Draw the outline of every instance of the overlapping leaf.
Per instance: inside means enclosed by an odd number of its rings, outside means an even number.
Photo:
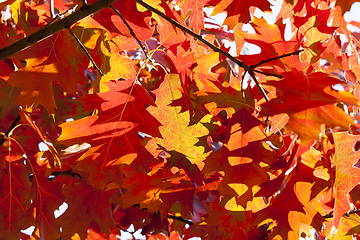
[[[215,7],[215,8],[212,14],[215,15],[225,10],[227,12],[228,16],[228,17],[224,24],[226,24],[232,29],[238,22],[242,22],[247,23],[251,20],[250,15],[250,7],[252,6],[257,7],[263,11],[269,11],[271,10],[270,6],[271,6],[270,2],[261,0],[249,1],[239,1],[223,0],[221,1],[217,1],[218,3]]]
[[[360,153],[355,151],[355,145],[359,139],[359,137],[354,135],[350,135],[347,133],[334,133],[335,153],[336,168],[335,185],[335,207],[333,223],[334,227],[338,227],[340,223],[341,216],[345,213],[350,210],[350,205],[348,197],[349,192],[359,183],[360,179],[360,171],[357,166],[353,166],[360,160]]]
[[[19,239],[20,235],[20,231],[22,227],[19,221],[21,217],[27,210],[30,206],[30,202],[27,200],[30,196],[31,183],[29,181],[25,170],[24,159],[13,159],[14,157],[10,155],[6,156],[4,153],[0,153],[1,171],[0,177],[2,189],[1,188],[0,208],[0,218],[3,223],[1,227],[0,233],[0,237],[6,239]]]
[[[138,171],[146,171],[150,166],[144,162],[150,163],[154,157],[147,151],[138,136],[139,132],[145,133],[153,136],[161,137],[158,128],[161,124],[149,114],[145,107],[146,104],[154,105],[152,98],[148,94],[145,89],[138,85],[133,85],[133,81],[128,80],[126,81],[112,81],[106,84],[111,89],[107,92],[92,95],[88,95],[81,100],[87,104],[98,109],[99,113],[95,115],[86,117],[75,121],[65,123],[61,125],[63,131],[57,142],[69,146],[80,143],[86,142],[92,146],[87,152],[82,155],[74,169],[87,175],[93,185],[102,190],[109,183],[113,182],[117,184],[117,187],[121,187],[122,179],[117,176],[122,164],[138,166]],[[76,131],[72,131],[75,127]],[[90,169],[89,164],[92,166]]]
[[[332,85],[339,84],[344,84],[341,80],[325,73],[312,73],[307,75],[294,69],[293,71],[284,73],[284,79],[280,81],[269,81],[266,83],[275,86],[278,90],[278,97],[270,100],[262,105],[261,116],[269,116],[281,113],[286,113],[290,115],[289,125],[287,126],[290,131],[294,131],[299,134],[305,142],[317,136],[320,131],[320,124],[326,124],[333,126],[341,126],[347,129],[352,123],[351,118],[346,114],[335,106],[334,103],[339,102],[343,102],[349,104],[358,105],[358,100],[351,94],[346,92],[333,89]],[[294,106],[293,101],[298,102],[302,103]],[[334,115],[335,117],[330,117]]]
[[[320,229],[323,219],[315,208],[312,202],[315,196],[320,193],[320,191],[326,187],[323,180],[315,177],[312,173],[312,169],[300,162],[297,165],[288,176],[282,175],[278,177],[282,182],[279,195],[275,196],[271,201],[269,206],[257,213],[258,218],[256,219],[256,223],[260,223],[270,217],[272,219],[277,221],[277,226],[271,234],[270,237],[274,237],[278,235],[283,239],[298,239],[300,233],[301,225],[311,225]],[[266,182],[262,186],[266,192],[268,191],[267,187],[273,186],[274,182],[278,182],[278,179]],[[324,188],[320,188],[315,185],[321,185]],[[261,196],[262,191],[257,194]],[[281,209],[277,207],[281,205]]]
[[[77,91],[77,83],[81,80],[80,69],[78,65],[85,55],[77,49],[72,39],[64,32],[60,32],[39,43],[35,44],[34,48],[29,48],[17,54],[14,58],[20,60],[26,61],[24,66],[18,65],[19,70],[12,73],[7,81],[11,85],[20,88],[21,92],[17,99],[17,104],[25,108],[35,108],[39,105],[43,105],[49,114],[53,114],[56,107],[53,91],[53,86],[54,82],[58,83],[63,87],[64,91],[75,95]]]
[[[90,227],[100,234],[104,233],[109,236],[111,230],[115,228],[116,224],[111,213],[112,204],[117,204],[121,195],[118,190],[113,190],[103,191],[94,189],[91,185],[87,185],[83,183],[76,183],[78,184],[68,185],[64,187],[63,191],[69,208],[59,217],[59,221],[62,225],[62,238],[69,239],[76,233],[81,239],[85,239],[88,233],[87,232]]]
[[[158,89],[154,91],[157,98],[156,103],[157,107],[149,107],[149,111],[155,118],[159,120],[162,125],[159,129],[163,139],[158,139],[154,142],[159,144],[169,151],[174,150],[185,155],[191,162],[201,166],[204,159],[203,153],[204,149],[194,145],[198,142],[198,138],[207,134],[208,132],[206,128],[200,123],[190,126],[189,126],[189,113],[180,113],[180,107],[172,107],[168,105],[173,101],[181,97],[181,88],[179,76],[174,74],[166,75],[165,80]],[[173,135],[175,131],[177,134]]]
[[[237,204],[246,207],[247,202],[252,200],[254,194],[252,187],[263,183],[269,180],[268,172],[260,165],[260,161],[267,164],[272,164],[276,158],[274,153],[264,148],[261,141],[265,140],[267,136],[263,131],[262,123],[254,117],[247,111],[243,109],[234,114],[228,122],[228,126],[229,130],[225,132],[224,145],[221,149],[209,155],[205,161],[204,173],[209,173],[213,171],[225,171],[225,176],[219,186],[219,192],[226,196],[235,196]]]
[[[32,174],[32,182],[31,195],[32,203],[30,207],[22,216],[19,223],[26,228],[31,226],[35,226],[32,236],[35,238],[48,238],[55,239],[60,236],[60,224],[54,216],[54,211],[58,209],[60,205],[65,201],[62,192],[62,184],[58,182],[46,182],[52,171],[49,163],[47,159],[41,159],[43,154],[40,151],[36,156],[32,157],[30,156],[28,160],[28,164],[26,165],[28,172]]]

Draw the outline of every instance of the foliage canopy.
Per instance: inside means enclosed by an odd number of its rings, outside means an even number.
[[[343,17],[355,0],[284,0],[274,23],[270,23],[255,13],[255,9],[270,12],[272,4],[266,0],[97,0],[5,0],[0,3],[2,13],[0,39],[0,129],[2,135],[0,153],[0,220],[0,239],[115,239],[132,224],[150,239],[188,239],[195,236],[204,239],[298,239],[315,232],[319,239],[351,239],[360,233],[360,218],[357,214],[360,204],[359,99],[360,95],[359,34],[347,26],[360,27],[358,22],[346,22]],[[215,14],[226,12],[224,24],[220,25],[212,19]],[[69,206],[63,214],[55,217],[54,212],[65,203]],[[20,231],[35,226],[31,238]],[[261,53],[249,51],[249,44],[259,46]],[[46,145],[46,150],[39,148],[39,144]]]

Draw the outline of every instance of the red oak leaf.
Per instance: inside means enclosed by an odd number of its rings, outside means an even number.
[[[69,239],[76,233],[79,235],[82,240],[86,238],[88,229],[91,228],[100,234],[104,233],[109,236],[111,229],[117,227],[111,211],[113,204],[119,204],[120,191],[116,189],[112,190],[102,191],[94,189],[92,186],[81,183],[71,185],[66,185],[63,190],[68,208],[59,218],[59,221],[62,225],[62,238]]]
[[[161,124],[146,110],[146,105],[154,105],[152,98],[142,86],[134,84],[132,80],[124,81],[112,81],[107,83],[110,91],[97,94],[88,95],[80,100],[88,105],[98,109],[98,114],[60,125],[63,131],[57,142],[69,146],[74,144],[86,142],[93,146],[79,158],[74,169],[84,175],[92,185],[101,190],[108,184],[114,182],[118,188],[122,186],[122,177],[118,177],[123,164],[131,165],[139,171],[148,171],[150,162],[155,161],[152,155],[146,150],[144,145],[140,140],[139,134],[147,134],[154,136],[161,137],[158,129]],[[89,168],[89,164],[94,167]]]
[[[20,222],[23,226],[30,227],[34,224],[35,228],[32,235],[34,238],[53,239],[59,238],[61,233],[60,229],[61,225],[54,216],[54,211],[58,209],[65,199],[62,193],[62,184],[58,182],[51,182],[47,181],[52,171],[48,159],[42,159],[43,154],[40,152],[34,157],[29,156],[26,167],[32,175],[32,182],[31,197],[32,203],[30,207],[22,217],[21,216]]]
[[[300,162],[299,162],[289,174],[288,176],[282,175],[277,178],[282,178],[280,193],[276,194],[270,202],[270,205],[264,209],[256,213],[257,217],[255,224],[260,223],[271,216],[272,219],[277,221],[277,225],[270,235],[271,238],[280,235],[284,239],[298,239],[300,226],[303,224],[315,226],[320,230],[323,221],[324,221],[322,217],[315,208],[312,202],[321,191],[325,189],[326,185],[324,180],[315,177],[312,173],[313,169]],[[261,186],[265,191],[267,187],[272,188],[272,182],[277,179],[267,182]],[[319,184],[323,188],[318,188]],[[313,186],[317,186],[316,190]]]
[[[212,15],[215,15],[223,11],[227,11],[228,17],[224,24],[228,25],[230,29],[234,28],[237,22],[240,22],[247,23],[251,20],[250,11],[250,7],[255,6],[253,7],[258,7],[260,10],[265,11],[271,11],[270,5],[271,6],[270,2],[262,0],[255,0],[251,1],[243,0],[236,1],[228,0],[221,0],[215,7],[214,11],[213,11]]]
[[[184,0],[180,3],[184,5],[182,5],[182,11],[183,9],[185,16],[191,10],[191,14],[189,18],[189,27],[194,29],[194,32],[199,33],[202,28],[204,28],[204,14],[203,9],[205,5],[209,0]]]
[[[0,153],[1,170],[0,177],[1,184],[0,211],[0,219],[2,222],[0,233],[0,239],[19,239],[22,227],[19,222],[20,218],[30,207],[30,203],[28,200],[30,196],[31,184],[28,179],[27,173],[25,169],[24,159],[13,159],[12,155],[7,155]]]
[[[33,48],[29,48],[15,55],[15,59],[26,61],[26,66],[19,69],[11,74],[7,84],[20,88],[21,92],[17,99],[17,104],[21,106],[25,109],[30,108],[36,108],[39,104],[45,107],[49,114],[53,114],[56,107],[53,91],[53,82],[55,81],[61,85],[65,92],[76,95],[77,89],[77,84],[81,79],[78,63],[85,56],[83,52],[78,50],[74,44],[73,38],[64,32],[59,32],[44,40],[35,44]],[[22,80],[27,79],[27,81]]]
[[[344,84],[344,82],[337,78],[328,74],[322,73],[321,72],[311,73],[307,75],[295,69],[290,72],[283,73],[284,78],[280,81],[269,81],[265,83],[274,86],[278,89],[279,96],[263,104],[264,110],[259,114],[262,116],[269,116],[281,113],[286,113],[291,114],[305,110],[310,108],[343,101],[349,104],[358,105],[358,100],[350,94],[346,92],[334,90],[331,85],[340,84]],[[294,105],[293,102],[301,102],[301,105]]]
[[[266,135],[262,129],[262,123],[247,111],[242,109],[234,114],[227,124],[231,130],[224,134],[229,134],[223,139],[224,146],[217,151],[209,155],[205,161],[204,173],[209,173],[213,171],[224,171],[225,175],[219,186],[219,192],[226,196],[235,196],[236,202],[246,208],[247,202],[252,200],[253,196],[253,192],[252,187],[270,180],[266,170],[260,166],[260,162],[271,164],[275,161],[276,157],[274,152],[269,151],[262,146],[261,141],[265,139]]]

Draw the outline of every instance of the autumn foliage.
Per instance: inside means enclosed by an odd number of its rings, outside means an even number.
[[[344,16],[355,0],[284,0],[274,23],[269,23],[254,11],[272,12],[271,3],[266,0],[103,0],[89,0],[85,3],[79,0],[6,0],[0,2],[2,14],[0,34],[0,184],[0,239],[115,239],[132,225],[149,239],[188,239],[194,237],[205,239],[296,239],[312,235],[317,239],[352,239],[360,234],[360,151],[360,125],[359,102],[360,96],[359,33],[348,29],[360,28],[360,22],[345,22]],[[224,24],[215,23],[213,15],[226,12]],[[66,20],[85,11],[94,11],[80,20]],[[59,216],[54,214],[65,202],[68,208]],[[34,230],[30,237],[20,231],[32,226]],[[17,45],[20,50],[10,53],[9,48]],[[257,45],[261,51],[255,52],[249,44]]]

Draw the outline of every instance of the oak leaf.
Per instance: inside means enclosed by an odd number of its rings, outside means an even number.
[[[71,185],[66,185],[63,190],[68,207],[66,211],[59,217],[59,221],[62,225],[62,238],[69,239],[76,233],[80,236],[81,239],[86,239],[88,229],[92,226],[99,228],[97,232],[109,235],[112,227],[115,229],[116,225],[111,212],[111,208],[112,204],[120,203],[115,199],[120,197],[120,192],[117,190],[100,191],[95,189],[91,186],[82,182]]]
[[[98,109],[98,114],[62,124],[60,126],[63,130],[57,142],[69,146],[85,142],[91,145],[91,148],[78,159],[74,170],[86,175],[84,175],[93,186],[101,190],[108,184],[112,182],[119,188],[122,184],[122,178],[119,174],[123,164],[131,165],[139,171],[148,171],[151,162],[155,161],[152,155],[146,150],[144,145],[139,138],[139,132],[151,135],[152,136],[161,137],[159,130],[160,123],[154,118],[150,114],[145,107],[147,104],[154,105],[152,98],[142,86],[134,84],[132,80],[124,81],[113,81],[106,83],[110,90],[106,92],[86,96],[80,100],[94,108]],[[133,108],[134,112],[128,110]],[[89,162],[92,167],[89,169]]]
[[[159,120],[162,125],[159,129],[163,138],[154,140],[154,141],[162,146],[169,151],[174,150],[185,155],[191,162],[199,166],[202,166],[202,160],[204,160],[203,152],[204,148],[193,145],[198,141],[198,137],[204,136],[208,133],[207,129],[200,123],[190,126],[189,126],[189,113],[180,113],[180,108],[169,106],[172,101],[181,97],[181,85],[179,76],[174,74],[168,74],[163,82],[158,89],[154,91],[157,98],[156,103],[157,107],[149,106],[149,111],[155,118]],[[174,131],[179,134],[173,135]]]
[[[275,195],[270,202],[270,205],[257,213],[256,214],[258,218],[256,219],[255,224],[259,224],[264,220],[271,216],[272,219],[277,221],[277,225],[269,237],[275,237],[276,235],[280,235],[282,239],[298,239],[300,233],[301,225],[305,224],[310,226],[317,227],[319,231],[324,220],[315,208],[313,202],[316,197],[319,194],[325,189],[326,185],[324,180],[315,177],[312,173],[312,168],[311,168],[300,162],[298,162],[288,175],[282,174],[278,178],[282,179],[280,193]],[[272,181],[265,182],[261,187],[267,188],[272,186]],[[316,184],[322,186],[322,188],[315,188]],[[260,191],[258,194],[261,195]]]
[[[0,178],[2,189],[1,187],[0,208],[0,218],[3,223],[0,230],[0,237],[3,239],[19,239],[22,227],[19,222],[21,217],[30,207],[30,202],[26,200],[30,197],[31,184],[28,179],[24,163],[24,159],[14,159],[14,156],[4,154],[0,152],[0,161],[1,171]]]
[[[204,28],[204,16],[203,9],[205,5],[209,0],[199,0],[201,1],[195,0],[184,0],[180,2],[182,5],[182,11],[183,9],[185,15],[189,15],[188,14],[190,10],[189,25],[189,27],[194,29],[194,32],[199,33],[200,33],[200,30]]]
[[[85,55],[76,48],[73,40],[64,32],[60,32],[34,45],[34,48],[29,48],[15,55],[14,59],[26,61],[25,66],[18,66],[20,69],[12,73],[7,81],[11,85],[20,88],[21,92],[17,99],[17,104],[21,106],[25,109],[35,108],[39,105],[43,105],[49,114],[53,114],[56,107],[53,91],[53,85],[55,81],[61,85],[65,92],[76,95],[77,89],[77,84],[81,79],[78,66],[79,62]]]
[[[251,20],[250,11],[250,7],[255,6],[253,7],[258,7],[260,10],[265,11],[269,11],[271,10],[270,6],[271,6],[270,2],[261,0],[247,1],[240,1],[224,0],[220,0],[222,1],[217,1],[218,3],[215,7],[213,12],[212,15],[215,15],[223,11],[227,12],[228,16],[227,20],[223,23],[228,25],[230,29],[234,28],[237,22],[240,22],[247,23]]]
[[[32,174],[32,181],[31,196],[32,204],[22,216],[19,223],[27,228],[33,225],[35,228],[32,235],[34,238],[55,239],[59,237],[61,233],[60,228],[61,226],[53,214],[65,200],[62,191],[62,184],[58,182],[48,182],[47,180],[52,171],[48,159],[42,159],[43,153],[39,152],[36,156],[28,156],[27,167],[28,171]]]
[[[349,192],[360,182],[360,171],[358,166],[356,165],[360,157],[360,153],[358,151],[354,151],[355,145],[359,140],[358,136],[340,132],[333,134],[335,146],[336,175],[335,176],[335,206],[334,213],[333,226],[338,227],[340,223],[341,218],[343,214],[350,210],[350,203],[348,197]]]
[[[267,172],[260,164],[260,162],[271,164],[276,160],[275,153],[268,150],[260,143],[268,137],[263,130],[263,124],[257,119],[251,115],[248,111],[242,109],[236,112],[228,122],[229,132],[226,132],[227,135],[223,141],[224,145],[217,151],[209,155],[205,161],[204,173],[209,173],[215,171],[224,171],[225,175],[219,186],[219,192],[226,196],[235,196],[237,204],[246,207],[247,202],[252,200],[253,196],[253,186],[259,185],[270,179]]]

